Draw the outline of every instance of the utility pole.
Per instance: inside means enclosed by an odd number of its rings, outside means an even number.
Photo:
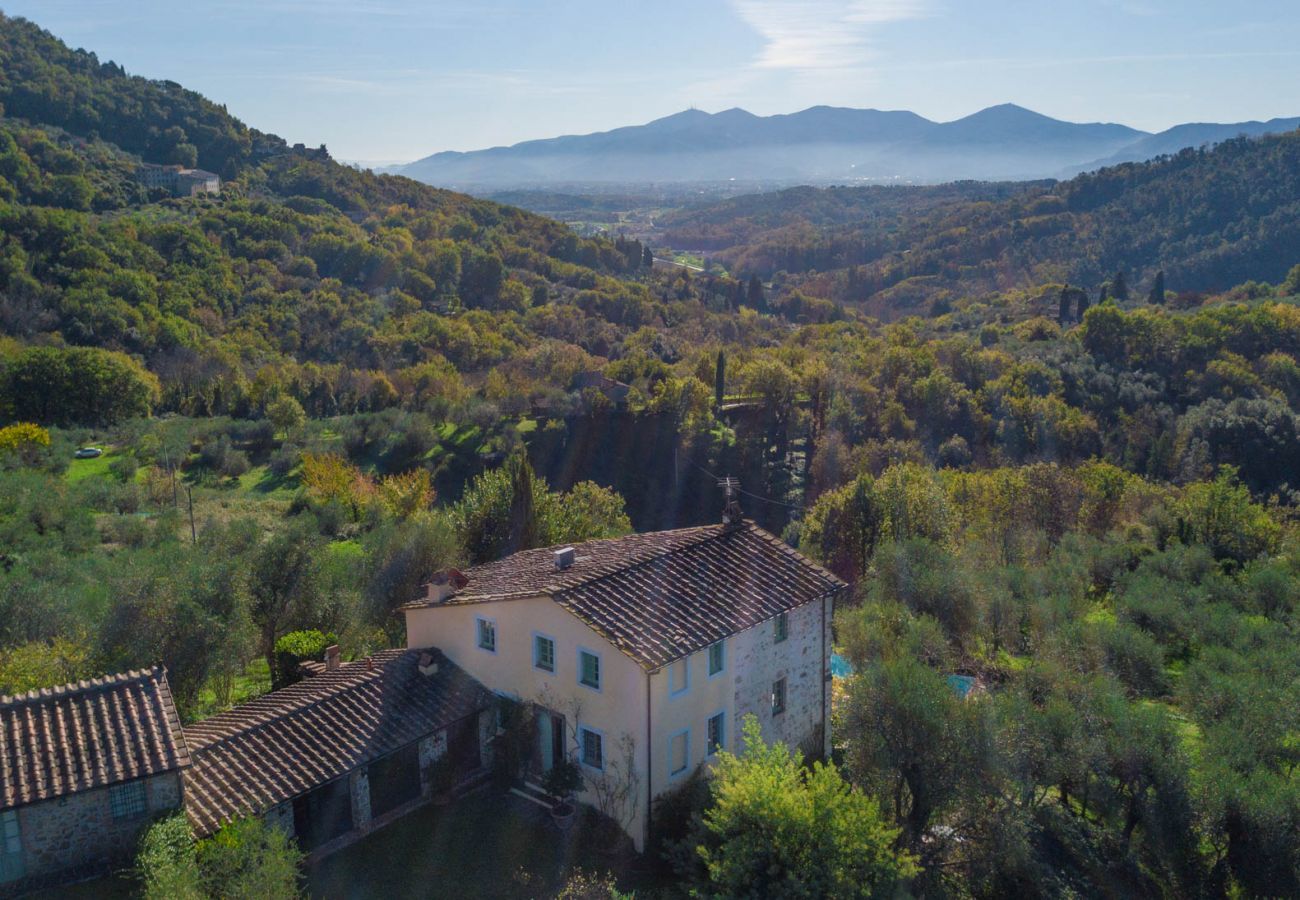
[[[187,485],[187,492],[190,524],[191,528],[192,544],[197,544],[197,540],[193,507],[192,488]]]

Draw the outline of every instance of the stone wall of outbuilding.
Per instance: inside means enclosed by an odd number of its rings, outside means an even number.
[[[89,875],[113,865],[131,860],[135,854],[141,832],[155,819],[181,807],[181,784],[179,774],[172,772],[145,779],[146,809],[139,815],[119,820],[113,817],[109,798],[111,787],[82,792],[20,808],[18,817],[23,853],[24,877],[18,884],[6,886],[8,890],[58,883],[80,874]]]

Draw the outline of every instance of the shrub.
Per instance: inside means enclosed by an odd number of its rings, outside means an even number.
[[[713,804],[703,816],[709,839],[698,850],[708,869],[708,892],[721,896],[804,897],[886,897],[896,895],[902,882],[918,873],[914,858],[894,848],[899,831],[887,825],[875,800],[847,784],[833,765],[814,764],[811,770],[803,768],[801,755],[779,743],[769,746],[763,741],[757,719],[751,715],[744,722],[744,748],[739,756],[723,751],[719,754]]]
[[[326,648],[337,643],[337,636],[331,633],[329,635],[313,629],[289,632],[278,639],[275,644],[276,664],[276,683],[273,687],[277,689],[300,681],[299,668],[303,662],[322,660]]]
[[[303,855],[283,831],[268,825],[259,818],[247,818],[229,823],[212,837],[202,841],[196,846],[196,857],[205,893],[211,897],[265,900],[283,900],[300,896],[298,867]]]
[[[201,884],[202,880],[194,848],[193,836],[185,815],[178,813],[158,821],[144,833],[136,860],[135,872],[143,884],[142,896],[147,900],[199,900],[206,896]]]

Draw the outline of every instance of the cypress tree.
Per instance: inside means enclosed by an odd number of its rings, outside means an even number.
[[[1062,287],[1059,297],[1058,323],[1063,327],[1070,323],[1071,319],[1070,305],[1071,297],[1070,289],[1068,283]]]
[[[720,409],[723,404],[725,396],[725,373],[726,363],[724,351],[720,350],[717,356],[715,371],[715,383],[714,387],[715,395],[715,406]]]
[[[1165,275],[1163,270],[1159,270],[1156,275],[1154,283],[1148,298],[1149,302],[1155,304],[1163,304],[1165,300]]]
[[[509,534],[503,556],[521,550],[538,546],[540,536],[534,497],[534,485],[535,475],[526,454],[521,451],[512,459],[511,480],[511,497],[508,526]]]
[[[1077,321],[1082,321],[1086,312],[1090,305],[1090,299],[1086,290],[1076,289],[1077,309],[1076,317]]]
[[[747,297],[748,305],[757,310],[762,311],[766,311],[766,299],[763,284],[756,274],[749,279],[747,290]]]
[[[1123,270],[1117,270],[1111,282],[1111,295],[1117,300],[1122,302],[1129,300],[1129,290]]]

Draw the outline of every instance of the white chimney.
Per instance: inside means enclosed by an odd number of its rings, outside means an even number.
[[[418,663],[418,669],[421,674],[427,677],[437,674],[439,667],[432,653],[426,651],[421,654]]]
[[[325,651],[325,666],[327,671],[333,671],[338,669],[341,664],[341,653],[339,645],[335,644],[327,647]]]
[[[576,558],[576,550],[570,546],[554,551],[554,562],[557,570],[566,570],[572,566]]]
[[[469,580],[464,574],[455,569],[448,569],[435,574],[424,587],[426,592],[426,602],[431,604],[442,603],[450,597],[458,590],[466,586]]]

